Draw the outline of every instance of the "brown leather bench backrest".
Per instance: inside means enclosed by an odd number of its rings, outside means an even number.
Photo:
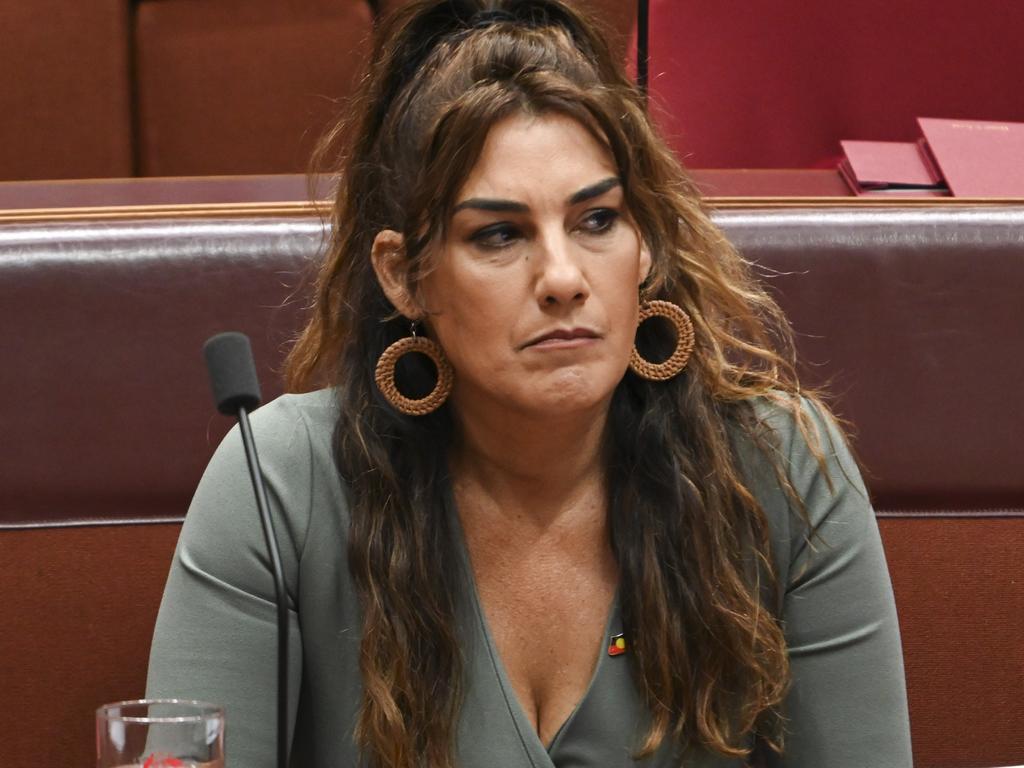
[[[916,765],[927,767],[966,768],[1024,763],[1019,727],[1024,714],[1024,604],[1024,451],[1020,447],[1024,418],[1015,383],[1024,381],[1024,210],[943,206],[924,210],[889,206],[877,209],[729,211],[718,217],[731,239],[765,276],[795,327],[807,384],[832,383],[837,411],[850,420],[880,521],[901,622]]]
[[[152,628],[181,520],[206,461],[231,423],[214,410],[200,349],[206,338],[222,330],[241,330],[252,340],[265,400],[279,394],[282,352],[299,322],[302,293],[294,295],[308,262],[318,251],[324,228],[313,217],[180,218],[168,217],[0,223],[0,328],[0,391],[6,400],[0,449],[0,601],[5,607],[4,631],[0,633],[0,673],[8,717],[0,720],[0,737],[7,766],[91,764],[93,711],[102,702],[142,697]]]
[[[321,249],[322,225],[316,216],[213,211],[199,215],[0,222],[0,392],[5,404],[0,466],[0,600],[9,610],[0,639],[0,675],[17,717],[0,720],[0,737],[12,768],[43,762],[89,764],[92,709],[102,701],[141,695],[150,631],[178,523],[202,469],[228,422],[213,412],[199,350],[206,336],[224,329],[244,330],[253,338],[267,398],[281,390],[278,373],[283,351],[301,319],[301,274]],[[723,209],[716,219],[772,286],[795,325],[809,383],[832,380],[838,412],[852,421],[881,520],[902,623],[917,764],[964,768],[1024,762],[1017,725],[1024,720],[1024,635],[1021,616],[1024,574],[1018,550],[1024,528],[1024,467],[1014,439],[1024,434],[1024,414],[1011,387],[1024,379],[1024,305],[1020,300],[1024,279],[1024,207]]]
[[[1017,353],[1024,344],[1024,243],[1021,238],[1024,212],[1018,207],[988,209],[945,205],[932,208],[881,208],[754,211],[724,211],[717,217],[730,239],[754,264],[780,301],[796,331],[806,383],[817,385],[832,381],[837,408],[856,428],[856,448],[868,471],[876,508],[882,513],[991,513],[1024,507],[1024,454],[1018,447],[1024,428],[1024,412],[1013,393],[1013,382],[1024,381],[1024,357]]]

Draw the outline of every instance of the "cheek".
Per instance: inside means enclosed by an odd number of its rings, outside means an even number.
[[[616,269],[607,271],[602,277],[603,293],[609,314],[614,316],[615,321],[619,324],[626,322],[634,326],[638,317],[640,298],[639,283],[646,274],[635,256],[621,259]]]
[[[623,295],[613,309],[614,315],[614,324],[619,347],[627,356],[635,341],[637,327],[639,315],[639,301],[635,295]]]
[[[433,276],[441,279],[432,282],[425,294],[431,300],[428,306],[433,314],[431,325],[437,338],[457,368],[487,363],[493,365],[510,347],[510,335],[522,306],[515,298],[515,291],[501,281],[471,274],[454,275],[447,271]]]
[[[609,279],[605,285],[603,306],[607,319],[610,340],[616,351],[616,356],[628,356],[634,343],[638,324],[640,299],[638,286],[635,280],[636,272],[635,260],[631,265],[615,272],[614,279]]]

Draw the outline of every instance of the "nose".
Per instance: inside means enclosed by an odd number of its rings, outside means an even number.
[[[584,303],[591,293],[580,261],[581,255],[568,234],[560,232],[543,238],[538,241],[536,285],[536,297],[542,307],[572,306]]]

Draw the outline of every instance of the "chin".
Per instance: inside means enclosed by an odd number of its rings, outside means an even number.
[[[529,399],[533,410],[545,411],[551,415],[568,415],[574,412],[584,412],[607,406],[617,385],[622,377],[621,372],[616,378],[604,372],[589,371],[584,368],[571,368],[556,372],[548,377]]]

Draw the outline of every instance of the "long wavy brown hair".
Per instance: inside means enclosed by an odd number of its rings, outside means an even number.
[[[694,322],[696,343],[688,368],[671,382],[649,382],[627,373],[613,396],[606,439],[609,530],[620,573],[624,626],[632,640],[635,681],[650,712],[650,727],[634,746],[639,757],[651,754],[666,741],[737,757],[748,753],[753,736],[779,751],[783,724],[780,706],[789,678],[785,641],[771,600],[775,588],[767,520],[735,459],[735,436],[743,432],[760,446],[797,509],[801,507],[751,403],[765,398],[790,411],[804,434],[813,434],[802,408],[796,376],[790,326],[746,264],[711,222],[693,183],[651,125],[642,96],[625,75],[591,20],[558,0],[425,0],[401,9],[379,26],[364,82],[348,114],[324,143],[321,159],[340,172],[332,219],[332,240],[318,276],[312,317],[290,354],[288,372],[292,390],[334,386],[341,404],[335,439],[337,467],[350,492],[349,568],[364,611],[360,661],[364,697],[354,736],[372,766],[448,768],[454,764],[455,736],[463,688],[463,665],[455,619],[466,576],[443,564],[458,562],[455,538],[443,510],[449,481],[447,455],[457,429],[447,406],[426,417],[404,417],[388,405],[374,385],[375,363],[388,344],[408,334],[408,325],[385,299],[371,266],[371,244],[382,228],[404,233],[410,290],[428,269],[445,234],[458,191],[477,159],[491,126],[509,115],[558,113],[575,119],[606,147],[618,170],[630,215],[654,258],[646,292],[684,307]],[[649,359],[668,354],[675,342],[671,330],[649,321],[637,340]],[[414,359],[398,371],[400,388],[414,395],[431,387],[433,368]]]

